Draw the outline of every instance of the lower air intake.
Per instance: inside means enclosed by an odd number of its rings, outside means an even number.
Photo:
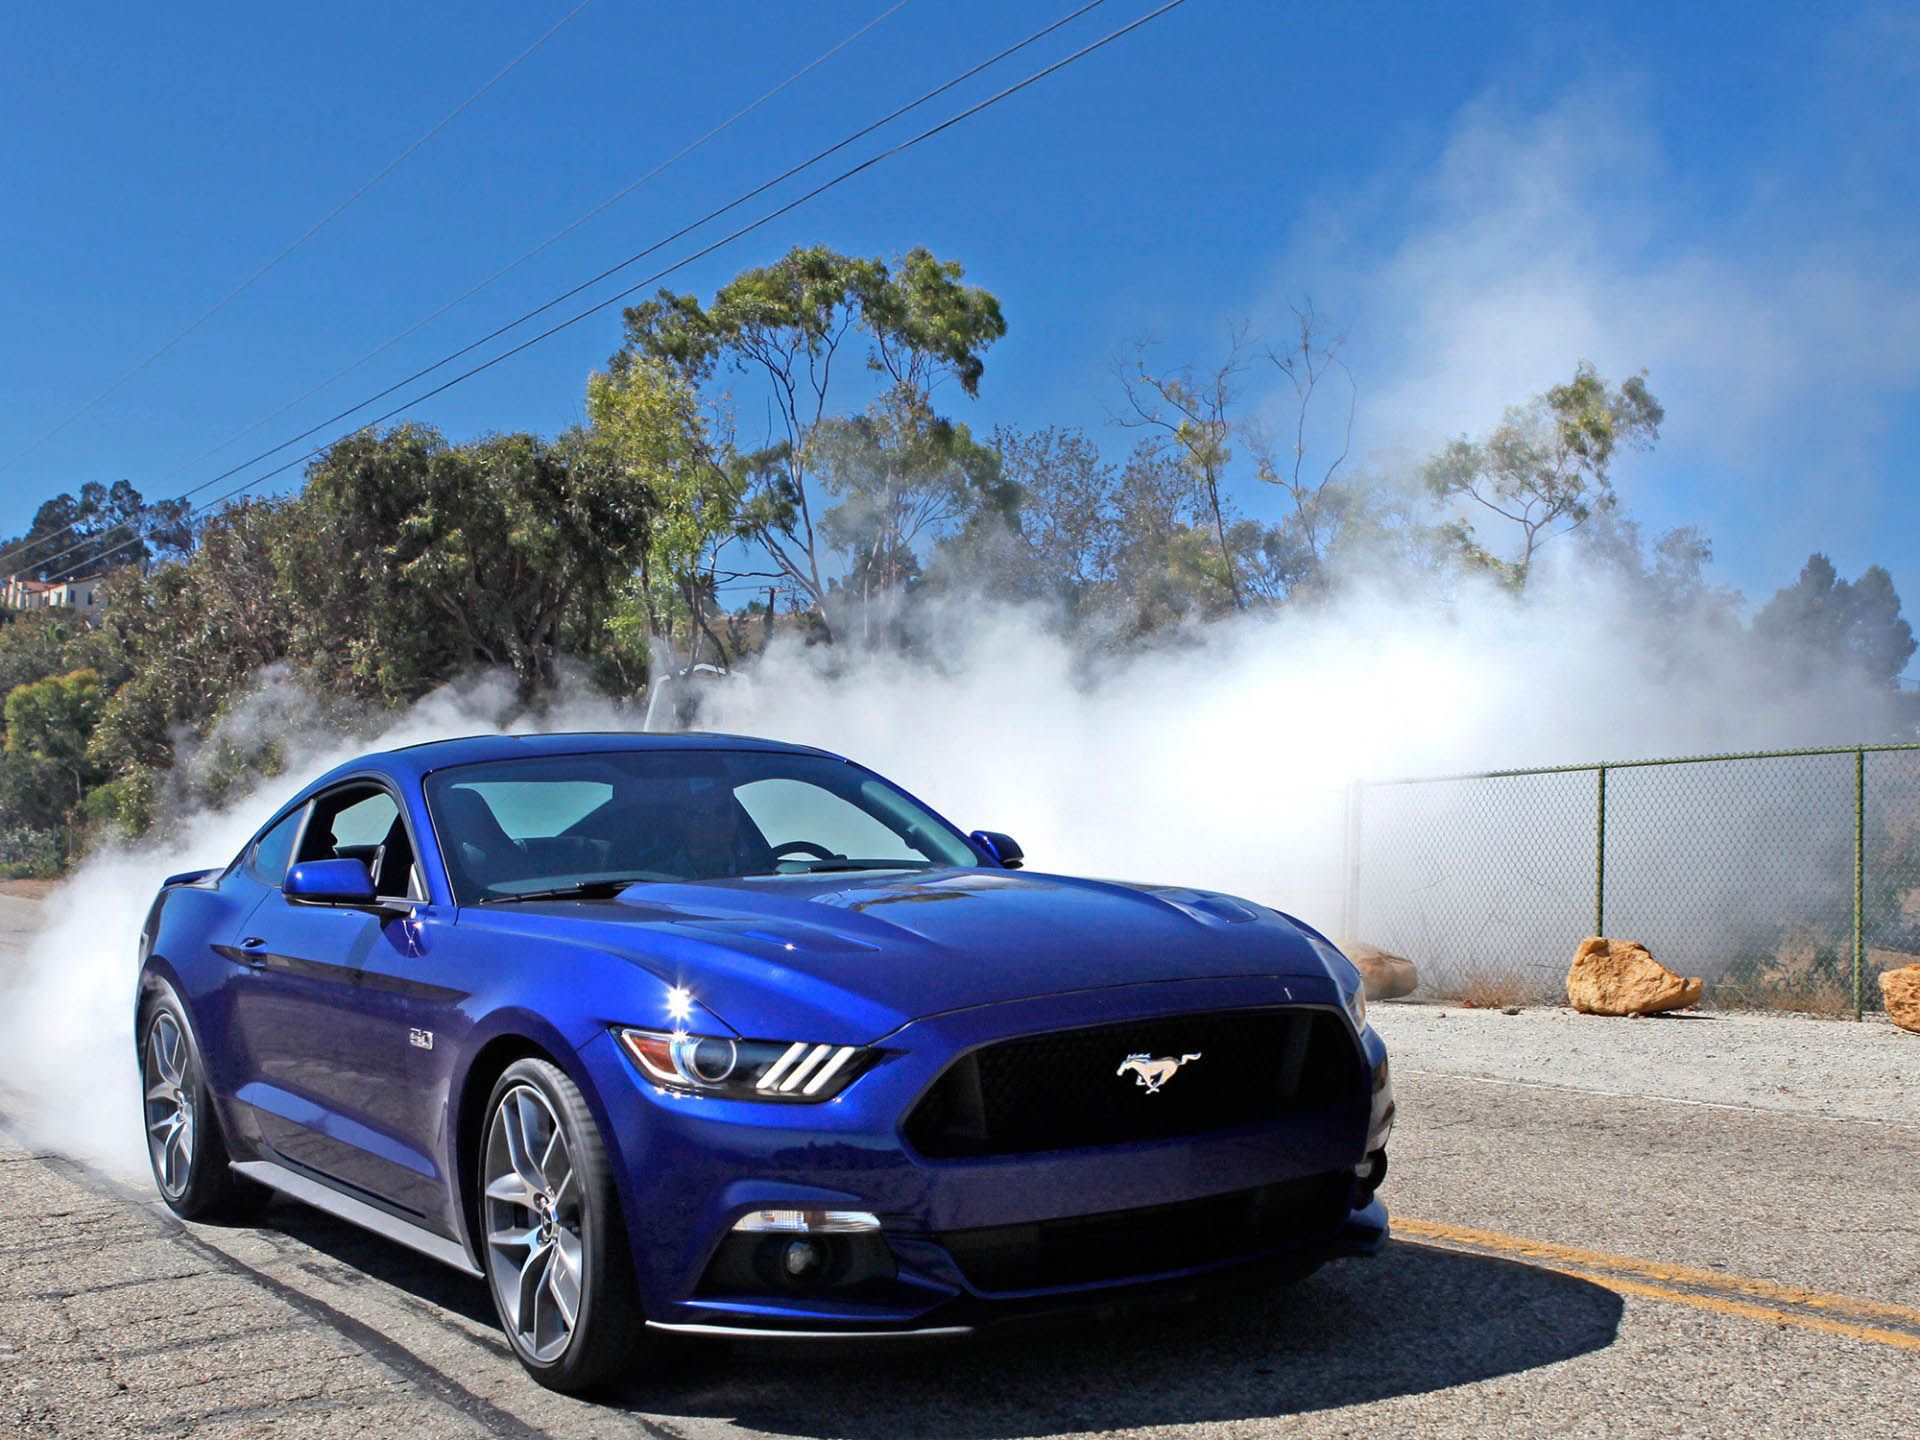
[[[1331,1173],[1180,1203],[1040,1222],[951,1231],[936,1235],[976,1290],[993,1293],[1098,1283],[1195,1268],[1307,1244],[1328,1234],[1345,1218],[1351,1175]]]

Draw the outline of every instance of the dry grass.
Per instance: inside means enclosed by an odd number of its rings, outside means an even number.
[[[1800,980],[1775,979],[1759,984],[1722,984],[1713,988],[1711,999],[1715,1008],[1807,1015],[1831,1019],[1852,1018],[1851,994],[1831,984],[1809,978]]]
[[[1463,986],[1457,1002],[1465,1008],[1498,1009],[1521,1005],[1538,1000],[1537,987],[1530,985],[1514,972],[1476,975]]]

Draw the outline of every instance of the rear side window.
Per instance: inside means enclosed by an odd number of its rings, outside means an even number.
[[[301,807],[293,811],[259,837],[250,850],[245,868],[250,877],[264,884],[277,887],[282,883],[290,864],[294,844],[305,808]]]

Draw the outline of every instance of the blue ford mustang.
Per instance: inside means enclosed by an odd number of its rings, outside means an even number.
[[[1353,967],[1314,930],[1264,907],[1210,892],[1030,874],[1006,835],[962,832],[871,770],[812,748],[720,736],[553,735],[449,740],[370,756],[326,774],[277,812],[227,867],[169,878],[142,928],[137,1033],[152,1170],[163,1197],[184,1218],[237,1218],[278,1190],[485,1278],[514,1351],[542,1384],[577,1391],[640,1368],[657,1333],[859,1337],[958,1334],[995,1318],[1137,1295],[1258,1264],[1283,1277],[1381,1245],[1388,1221],[1377,1198],[1393,1108],[1386,1058]]]

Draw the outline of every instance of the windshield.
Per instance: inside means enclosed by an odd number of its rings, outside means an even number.
[[[457,900],[464,904],[498,902],[553,893],[608,893],[638,881],[694,881],[849,870],[979,866],[981,860],[965,839],[944,821],[868,771],[830,758],[801,754],[728,751],[630,751],[532,758],[452,767],[427,777],[426,797]]]

